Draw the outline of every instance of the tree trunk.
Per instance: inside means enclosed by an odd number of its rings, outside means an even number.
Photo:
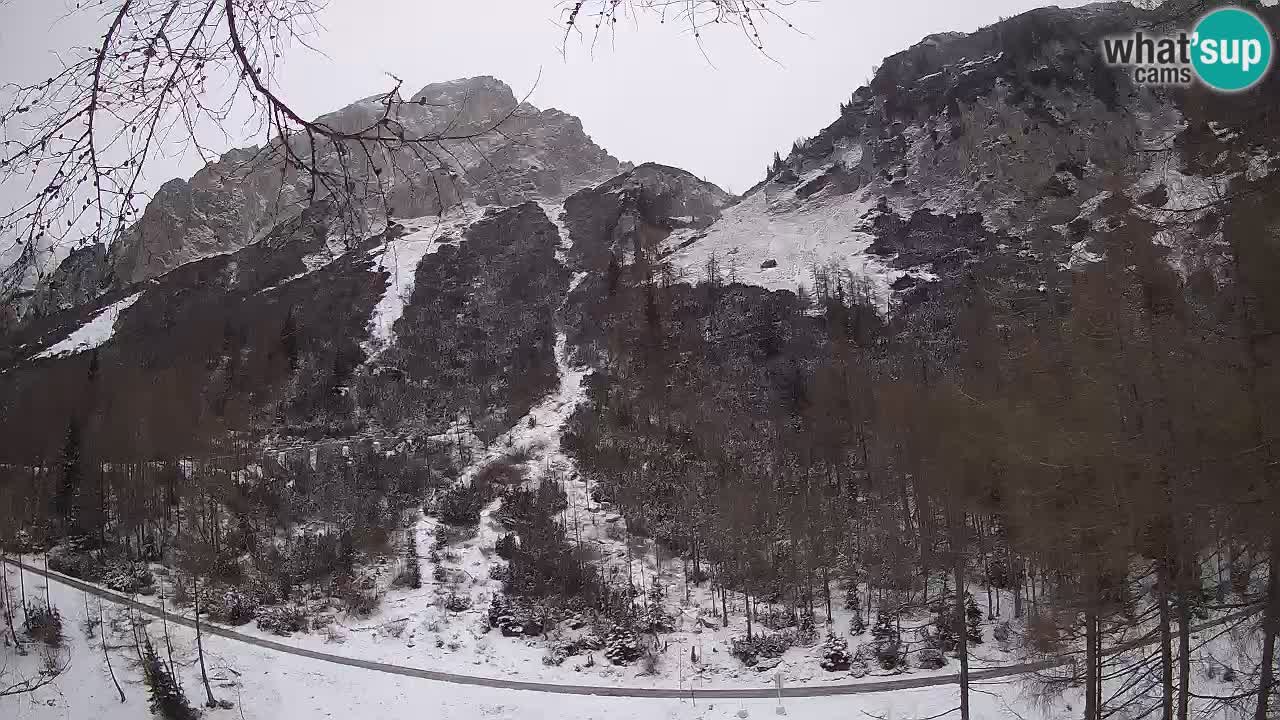
[[[1261,662],[1261,672],[1255,716],[1255,720],[1268,720],[1268,709],[1271,692],[1275,683],[1275,651],[1277,634],[1280,630],[1280,579],[1277,574],[1280,570],[1280,530],[1273,530],[1271,541],[1271,553],[1268,584],[1267,603],[1263,620],[1264,641]]]
[[[689,563],[687,557],[682,557],[682,564],[684,580],[686,600],[686,604],[690,602],[691,596],[690,588]]]
[[[960,706],[961,720],[970,720],[969,697],[969,673],[968,640],[965,587],[965,557],[963,551],[964,544],[962,538],[965,526],[965,514],[954,505],[960,500],[952,494],[948,499],[946,511],[950,549],[952,556],[952,568],[955,587],[955,606],[953,618],[954,629],[957,639],[957,652],[960,662]]]
[[[1011,562],[1013,575],[1014,599],[1014,613],[1015,619],[1021,619],[1023,615],[1023,576],[1022,561],[1019,559]]]
[[[1178,720],[1188,720],[1189,714],[1191,649],[1190,647],[1191,615],[1185,592],[1180,593],[1177,604],[1179,628],[1178,638],[1179,642],[1178,671],[1179,694],[1178,696],[1177,715]]]
[[[1097,720],[1102,720],[1105,716],[1104,700],[1103,645],[1101,618],[1095,614],[1094,619],[1095,628],[1094,639],[1095,646],[1094,651],[1095,695],[1095,705],[1097,713]]]
[[[180,685],[180,677],[173,659],[172,652],[172,644],[167,621],[167,615],[164,604],[164,598],[160,597],[160,609],[166,649],[170,673]]]
[[[3,581],[0,589],[3,593],[3,599],[5,619],[15,647],[19,646],[13,622],[15,614],[12,607],[12,603],[7,578],[8,565],[6,560],[0,555],[0,580]],[[19,576],[23,572],[20,566],[18,568]]]
[[[694,585],[696,586],[698,582],[700,567],[700,557],[697,533],[695,532],[693,536],[693,541],[692,556],[694,576]]]
[[[1158,571],[1157,587],[1159,618],[1160,646],[1160,658],[1162,693],[1162,709],[1161,716],[1163,720],[1173,720],[1174,694],[1173,662],[1172,655],[1172,638],[1168,594],[1168,574],[1163,568]]]
[[[956,597],[954,615],[955,632],[958,639],[957,646],[960,663],[960,706],[961,720],[970,720],[969,697],[969,661],[967,651],[968,639],[968,631],[966,621],[964,567],[964,556],[953,546],[954,560],[953,569],[956,588]]]
[[[119,695],[121,703],[126,703],[126,698],[115,674],[110,658],[107,646],[106,627],[103,616],[102,607],[102,600],[98,597],[98,614],[100,633],[105,662],[114,685]]]
[[[824,564],[823,571],[823,579],[825,599],[826,606],[827,624],[831,625],[833,621],[832,603],[829,573],[829,568]]]
[[[25,592],[25,573],[23,572],[21,567],[19,567],[18,577],[19,577],[20,600],[23,612],[23,620],[24,624],[28,620],[27,605],[27,598]]]
[[[1097,698],[1097,691],[1098,679],[1095,673],[1097,665],[1096,648],[1097,625],[1094,611],[1091,607],[1086,613],[1085,625],[1086,629],[1085,686],[1085,705],[1084,720],[1100,720]]]
[[[51,582],[48,561],[48,552],[46,548],[43,554],[44,572],[46,583],[45,582],[46,610],[52,610],[53,608],[50,591],[50,586]]]
[[[194,609],[195,627],[197,639],[197,644],[202,680],[207,696],[206,706],[212,708],[218,705],[213,695],[208,678],[202,644],[202,634],[199,616],[200,612],[199,599],[199,591],[198,576],[193,575],[194,595]]]

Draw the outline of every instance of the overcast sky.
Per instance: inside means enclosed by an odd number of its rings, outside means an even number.
[[[591,137],[621,160],[656,161],[682,167],[737,193],[758,182],[774,150],[785,151],[796,137],[814,134],[837,117],[838,105],[867,80],[882,58],[903,49],[932,33],[951,30],[968,31],[1045,3],[1026,0],[795,0],[785,12],[800,33],[775,22],[763,32],[772,61],[762,56],[731,30],[704,33],[708,63],[685,28],[644,19],[638,27],[620,25],[615,39],[591,49],[588,43],[570,42],[566,58],[560,54],[561,29],[555,25],[559,0],[332,0],[322,16],[323,30],[312,42],[326,57],[298,47],[291,52],[280,80],[286,96],[304,115],[318,115],[389,88],[388,72],[401,77],[410,93],[431,82],[476,75],[493,75],[509,83],[519,96],[533,88],[532,103],[542,108],[555,107],[579,116]],[[0,82],[37,80],[56,67],[56,53],[76,39],[90,39],[95,29],[73,20],[54,21],[66,7],[66,0],[0,0]],[[200,164],[196,157],[165,161],[151,176],[154,182],[175,175],[189,176]],[[1075,0],[1057,0],[1059,5],[1083,4]]]

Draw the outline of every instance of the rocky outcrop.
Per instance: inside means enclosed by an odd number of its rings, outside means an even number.
[[[440,141],[436,154],[446,162],[426,162],[409,150],[390,158],[389,169],[376,173],[356,162],[351,171],[373,209],[357,221],[360,226],[334,228],[355,238],[378,229],[384,208],[394,219],[433,215],[467,200],[481,205],[512,206],[530,200],[557,202],[578,190],[598,184],[629,168],[593,142],[577,117],[555,109],[542,110],[519,101],[509,86],[489,76],[431,84],[397,106],[391,117],[409,137],[440,136],[460,139]],[[290,170],[281,175],[281,145],[231,150],[187,179],[172,179],[161,186],[127,235],[110,248],[80,249],[42,280],[19,314],[27,321],[94,299],[107,290],[152,278],[197,259],[237,250],[262,237],[279,222],[297,214],[312,201],[310,179]],[[384,97],[374,95],[316,120],[337,130],[352,131],[377,123],[386,111]],[[339,153],[332,145],[317,148],[318,162],[322,167],[336,167]],[[302,138],[292,139],[293,150],[310,152]],[[380,181],[384,194],[374,192]]]
[[[1220,203],[1230,197],[1230,184],[1265,176],[1280,158],[1280,136],[1268,118],[1280,109],[1280,72],[1248,92],[1227,97],[1204,88],[1139,87],[1125,69],[1107,66],[1101,56],[1101,38],[1137,27],[1159,26],[1169,8],[1152,14],[1124,2],[1065,9],[1053,7],[1031,11],[974,32],[937,34],[885,60],[870,83],[856,91],[834,122],[775,163],[768,177],[706,232],[676,232],[664,245],[677,272],[696,276],[711,258],[739,260],[744,281],[775,289],[812,289],[818,275],[847,274],[871,289],[884,313],[906,294],[919,299],[921,286],[971,271],[974,259],[996,253],[1009,256],[1000,272],[1040,274],[1053,266],[1077,270],[1104,257],[1107,234],[1130,223],[1154,223],[1171,262],[1185,277],[1203,270],[1221,282],[1229,272]],[[1262,11],[1280,21],[1280,8]]]
[[[565,201],[566,222],[574,238],[573,255],[577,265],[584,269],[603,270],[609,263],[611,254],[617,253],[620,260],[653,263],[660,255],[659,244],[674,230],[682,228],[704,229],[719,219],[724,209],[737,201],[732,195],[684,170],[653,163],[646,163],[597,187],[578,192]]]
[[[384,172],[353,163],[355,179],[372,189],[381,179],[391,217],[414,217],[436,213],[465,199],[484,205],[514,205],[529,199],[559,200],[579,189],[598,183],[628,168],[590,140],[577,118],[555,109],[540,110],[517,99],[509,86],[489,76],[429,85],[396,107],[390,118],[410,137],[443,136],[437,154],[448,162],[427,164],[408,150],[391,158]],[[82,288],[93,284],[95,278],[110,277],[123,284],[145,280],[202,257],[235,250],[255,240],[280,220],[295,214],[311,200],[310,178],[289,170],[281,178],[280,145],[232,150],[188,179],[174,179],[162,185],[128,234],[94,264],[79,258],[58,273],[56,280]],[[376,123],[387,110],[382,96],[375,96],[352,104],[317,121],[340,130],[352,131]],[[333,146],[317,147],[319,165],[335,167],[339,154]],[[303,138],[293,138],[294,149],[310,151]],[[64,291],[50,287],[43,295],[61,296]],[[484,132],[498,126],[502,132]],[[378,195],[379,210],[385,197]]]
[[[30,312],[37,316],[45,316],[89,303],[107,291],[114,283],[106,248],[96,244],[74,249],[51,274],[38,283],[34,294],[29,303]]]

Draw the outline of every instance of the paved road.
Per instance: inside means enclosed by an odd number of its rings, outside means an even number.
[[[684,698],[694,694],[699,698],[740,699],[776,697],[778,690],[774,688],[658,688],[569,685],[472,676],[409,667],[319,652],[241,633],[206,621],[200,624],[203,632],[275,651],[345,666],[422,679],[468,685],[559,694],[651,698]],[[958,674],[818,686],[783,687],[781,696],[794,698],[874,693],[955,684],[959,682]],[[161,610],[115,592],[54,572],[48,572],[50,579],[121,605],[128,606],[158,618]],[[1015,676],[1070,664],[1069,657],[972,671],[969,678],[973,682]],[[1198,631],[1221,625],[1257,612],[1253,608],[1192,628]],[[184,616],[168,613],[168,621],[194,628],[194,621]],[[45,575],[44,570],[9,559],[5,561],[39,575]],[[1141,642],[1129,642],[1109,652],[1117,652],[1136,647]]]

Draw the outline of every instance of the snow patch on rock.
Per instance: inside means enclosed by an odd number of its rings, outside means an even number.
[[[831,197],[816,196],[808,203],[796,203],[792,189],[770,200],[768,186],[745,198],[741,203],[726,210],[722,218],[704,232],[684,228],[672,234],[666,241],[672,264],[690,281],[701,279],[712,256],[728,279],[773,290],[795,291],[812,286],[814,269],[835,265],[868,284],[880,310],[887,311],[894,282],[905,274],[867,251],[875,240],[867,215],[878,202],[867,189],[854,194]]]
[[[97,348],[109,342],[114,335],[116,323],[121,313],[133,305],[141,296],[143,292],[138,292],[100,310],[95,316],[64,339],[36,355],[33,359],[48,358],[75,354]]]

